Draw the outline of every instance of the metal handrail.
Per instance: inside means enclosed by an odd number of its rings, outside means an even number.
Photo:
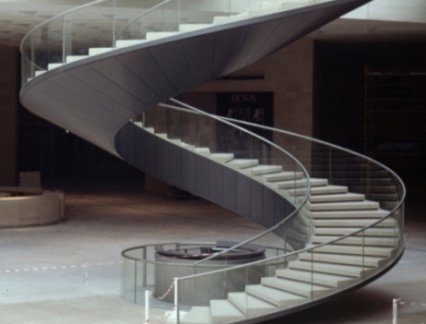
[[[226,117],[221,117],[204,112],[189,105],[174,99],[170,100],[189,109],[194,113],[198,113],[218,120],[222,119],[233,123],[237,123],[256,128],[273,131],[323,145],[353,155],[377,165],[389,172],[396,180],[402,188],[402,194],[399,201],[395,207],[390,211],[388,215],[358,230],[327,242],[316,245],[312,247],[305,248],[301,250],[295,251],[288,254],[267,259],[272,261],[279,258],[286,257],[299,253],[311,250],[311,249],[334,243],[351,236],[354,236],[363,231],[374,226],[392,216],[402,205],[405,199],[406,193],[406,188],[400,177],[392,170],[390,168],[375,160],[359,153],[330,143],[304,135],[267,126],[257,124]],[[211,259],[223,253],[228,252],[233,249],[249,243],[271,231],[269,229],[264,232],[257,235],[256,236],[218,253],[193,264],[195,265]],[[263,259],[262,261],[245,264],[240,266],[232,267],[232,269],[247,266],[254,264],[265,262]],[[169,108],[181,110],[187,110],[178,107],[160,104]],[[282,225],[285,223],[279,223],[276,225]],[[284,221],[289,220],[288,216]]]
[[[192,279],[196,277],[211,275],[226,271],[231,271],[272,261],[282,258],[287,258],[291,256],[305,252],[311,251],[326,245],[330,245],[349,237],[355,236],[360,233],[374,227],[389,218],[393,216],[402,205],[405,199],[405,189],[403,195],[403,197],[396,207],[387,215],[379,219],[371,224],[365,226],[353,232],[329,241],[300,249],[295,251],[290,252],[283,255],[271,257],[270,258],[234,266],[228,268],[206,272],[204,273],[180,277],[177,278],[179,281],[182,280]]]
[[[250,243],[270,233],[286,224],[292,218],[299,213],[308,200],[311,188],[311,184],[309,174],[305,167],[289,152],[276,144],[268,140],[261,136],[236,125],[229,121],[225,120],[219,116],[210,114],[178,100],[171,97],[170,101],[187,108],[182,110],[188,112],[188,109],[193,112],[214,119],[231,127],[246,133],[264,142],[273,147],[282,153],[288,156],[293,160],[294,160],[300,169],[305,174],[307,181],[306,193],[299,206],[295,206],[296,209],[284,219],[273,226],[262,232],[246,240],[232,246],[219,252],[217,252],[208,257],[193,263],[195,266],[229,252],[242,246]],[[160,104],[161,107],[173,109],[180,108],[167,104]]]
[[[20,52],[23,53],[23,46],[26,41],[34,32],[50,22],[59,18],[88,7],[104,2],[108,1],[110,0],[96,0],[76,7],[71,8],[63,12],[57,14],[40,23],[33,27],[30,31],[26,33],[22,40],[20,44]]]

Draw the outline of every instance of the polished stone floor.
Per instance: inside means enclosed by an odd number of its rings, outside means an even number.
[[[0,230],[0,324],[41,323],[45,324],[62,323],[143,323],[143,308],[122,301],[120,297],[121,263],[120,253],[123,249],[141,244],[180,241],[191,241],[242,240],[258,232],[261,227],[200,199],[179,200],[146,194],[139,187],[132,185],[103,183],[102,185],[85,184],[66,187],[66,221],[56,225],[31,228]],[[272,322],[283,323],[391,323],[392,298],[397,297],[414,304],[400,307],[399,323],[426,323],[426,217],[421,199],[413,199],[407,206],[407,249],[398,265],[381,278],[365,287],[303,312]]]

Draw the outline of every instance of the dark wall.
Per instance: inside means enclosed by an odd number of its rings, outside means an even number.
[[[425,128],[418,125],[426,125],[426,97],[422,94],[426,93],[426,42],[422,40],[380,41],[376,40],[364,41],[317,41],[315,45],[314,92],[314,136],[355,150],[369,155],[392,167],[409,183],[422,182],[426,180],[426,137]]]
[[[102,181],[109,182],[113,179],[122,183],[134,181],[140,181],[142,186],[144,179],[143,173],[130,166],[125,162],[114,156],[81,139],[70,133],[43,120],[21,108],[19,112],[19,152],[18,156],[19,166],[19,171],[40,171],[43,185],[54,185],[71,182]]]
[[[0,186],[12,186],[16,184],[17,176],[16,159],[17,161],[17,123],[18,99],[19,83],[18,72],[19,66],[18,49],[11,47],[1,47],[0,50]]]

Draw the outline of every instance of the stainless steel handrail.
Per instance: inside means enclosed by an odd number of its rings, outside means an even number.
[[[281,133],[326,146],[353,155],[377,165],[381,167],[390,173],[394,177],[401,187],[402,193],[400,200],[394,208],[390,211],[388,215],[371,224],[364,227],[358,230],[333,240],[300,250],[292,252],[287,255],[272,258],[271,261],[279,258],[293,255],[293,254],[307,251],[313,248],[320,247],[328,244],[332,244],[342,239],[356,235],[361,232],[376,225],[394,214],[402,205],[405,199],[406,193],[406,189],[404,184],[400,177],[392,170],[390,168],[375,160],[359,153],[330,143],[304,135],[267,126],[252,123],[225,117],[221,117],[204,112],[189,105],[175,99],[172,99],[171,101],[189,109],[194,113],[200,113],[203,115],[216,119],[228,120],[233,123],[237,123],[252,127],[268,130]],[[233,249],[249,243],[271,231],[268,230],[255,236],[228,249],[220,252],[217,254],[199,261],[195,265],[213,258],[223,253],[228,252]],[[181,109],[183,108],[167,105],[168,108],[177,109]]]
[[[50,22],[59,18],[88,7],[104,2],[108,1],[110,0],[96,0],[91,2],[84,4],[83,5],[71,8],[63,12],[57,14],[40,23],[33,27],[30,31],[26,33],[22,40],[20,44],[20,52],[23,53],[23,46],[26,41],[34,32]]]
[[[291,153],[274,143],[266,139],[261,136],[236,125],[229,121],[225,120],[219,116],[210,114],[173,98],[169,100],[186,108],[184,111],[188,112],[188,109],[193,112],[214,119],[231,127],[246,133],[273,147],[293,160],[305,175],[307,180],[306,194],[301,201],[299,206],[295,206],[296,209],[284,219],[266,230],[250,238],[221,251],[201,260],[194,262],[195,266],[229,252],[242,246],[250,243],[270,233],[286,224],[291,219],[296,216],[306,203],[310,194],[311,185],[308,171],[306,169]],[[166,104],[159,104],[163,107],[173,109],[178,107]]]

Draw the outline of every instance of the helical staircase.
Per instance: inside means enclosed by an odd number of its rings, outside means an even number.
[[[178,323],[203,323],[258,322],[309,307],[369,282],[392,267],[402,255],[404,248],[404,184],[394,172],[370,158],[319,140],[277,129],[213,115],[172,98],[197,86],[248,65],[363,4],[369,0],[300,1],[264,0],[173,0],[138,2],[114,0],[97,0],[54,17],[34,28],[22,41],[22,77],[21,102],[32,112],[104,149],[146,172],[175,186],[227,208],[264,226],[266,230],[241,242],[232,242],[221,250],[191,264],[191,273],[175,277],[167,293],[173,294],[174,320]],[[263,247],[265,258],[236,265],[232,261],[232,252],[247,246]],[[148,276],[155,276],[155,262],[145,253],[142,261],[144,281],[139,289],[156,289]],[[227,265],[219,269],[203,268],[206,263],[221,259]],[[205,285],[212,277],[222,283],[213,288]]]

